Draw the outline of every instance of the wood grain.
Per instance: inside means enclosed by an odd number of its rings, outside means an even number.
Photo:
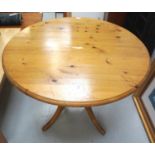
[[[38,23],[23,30],[10,42],[4,50],[3,59],[3,65],[6,75],[14,85],[25,93],[39,100],[52,104],[63,106],[95,106],[104,104],[118,100],[128,95],[136,90],[145,78],[150,66],[150,58],[147,50],[143,43],[135,36],[124,28],[108,22],[100,20],[85,18],[64,18],[62,19],[57,19]]]

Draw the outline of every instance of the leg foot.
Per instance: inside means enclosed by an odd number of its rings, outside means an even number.
[[[92,107],[85,107],[85,109],[92,122],[99,132],[104,135],[105,133],[105,131],[99,123],[96,118],[91,108]]]
[[[55,113],[51,119],[43,126],[42,130],[45,131],[51,127],[53,125],[60,115],[64,107],[60,106],[59,105]]]

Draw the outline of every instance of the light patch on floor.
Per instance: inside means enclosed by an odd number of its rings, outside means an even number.
[[[98,132],[92,124],[83,108],[66,108],[62,113],[60,117],[57,121],[48,131],[44,132],[41,129],[45,122],[47,122],[56,109],[56,106],[50,105],[36,100],[29,97],[25,95],[14,87],[9,86],[9,83],[6,83],[1,98],[1,102],[3,102],[4,107],[2,120],[1,121],[1,128],[6,137],[8,142],[15,143],[21,143],[25,142],[38,143],[73,142],[94,142],[98,143],[121,142],[149,142],[136,109],[131,96],[128,97],[118,102],[111,104],[103,106],[93,108],[97,118],[106,130],[106,134],[103,136]]]

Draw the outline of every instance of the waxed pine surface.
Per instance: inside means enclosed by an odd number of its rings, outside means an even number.
[[[38,23],[23,30],[8,44],[4,51],[3,58],[3,66],[6,74],[14,85],[27,94],[39,100],[58,105],[73,106],[87,106],[103,104],[114,101],[126,96],[134,91],[144,79],[148,70],[149,70],[150,60],[147,49],[140,40],[128,31],[116,25],[103,21],[94,19],[82,18],[65,18],[63,19],[59,19],[48,21]]]

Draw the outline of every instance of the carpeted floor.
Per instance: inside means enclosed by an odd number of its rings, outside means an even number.
[[[3,113],[1,113],[1,128],[6,137],[9,142],[16,143],[20,143],[24,142],[28,143],[33,142],[37,143],[62,142],[89,142],[97,142],[95,143],[101,142],[105,143],[114,142],[149,142],[140,119],[134,104],[131,96],[128,97],[118,102],[103,106],[93,108],[96,116],[102,125],[106,130],[106,134],[103,136],[96,130],[92,124],[83,108],[66,108],[60,117],[57,121],[48,131],[44,132],[41,129],[41,128],[54,112],[55,106],[40,102],[25,95],[12,86],[6,81],[4,88],[1,98],[1,104],[3,104]]]

